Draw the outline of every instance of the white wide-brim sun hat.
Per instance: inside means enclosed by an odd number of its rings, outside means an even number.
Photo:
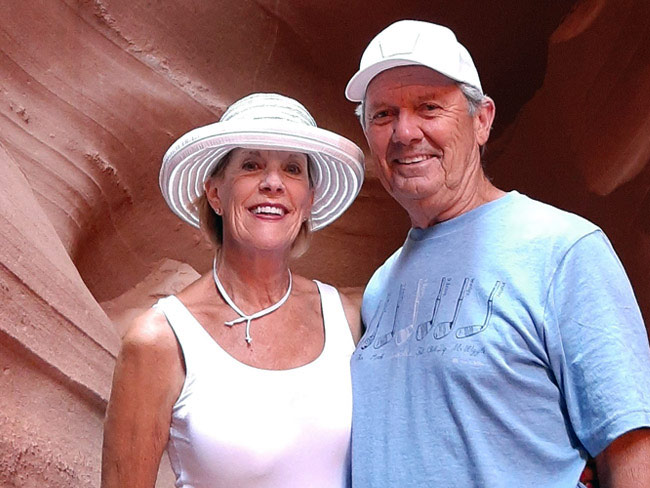
[[[311,215],[311,230],[318,230],[336,220],[352,203],[360,191],[364,175],[363,152],[355,143],[335,133],[318,127],[306,108],[293,99],[278,94],[266,93],[256,93],[238,100],[229,107],[218,122],[192,130],[181,137],[169,148],[164,156],[159,177],[159,184],[166,203],[177,216],[194,227],[199,227],[198,210],[194,204],[204,193],[204,183],[227,153],[236,148],[293,151],[307,154],[309,159],[309,169],[315,192]]]

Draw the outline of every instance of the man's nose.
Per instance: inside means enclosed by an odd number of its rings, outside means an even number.
[[[393,131],[392,138],[393,142],[400,143],[404,145],[408,145],[423,138],[423,134],[419,124],[419,120],[417,116],[402,111],[395,119],[393,122]]]
[[[260,190],[275,193],[284,191],[284,183],[281,173],[276,169],[268,169],[263,173],[263,177],[260,183]]]

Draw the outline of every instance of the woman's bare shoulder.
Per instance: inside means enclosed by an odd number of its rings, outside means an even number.
[[[175,338],[172,330],[168,323],[164,314],[156,308],[151,308],[137,317],[127,330],[122,340],[123,346],[127,344],[134,347],[140,347],[144,348],[153,347],[163,347],[175,344]]]
[[[136,318],[123,337],[120,354],[122,360],[133,361],[155,367],[159,366],[166,367],[182,366],[178,360],[182,360],[177,340],[164,314],[155,308],[151,308]]]
[[[358,314],[360,312],[364,289],[364,287],[346,287],[338,289],[340,293],[344,302],[347,302],[348,307],[351,307],[355,309]]]
[[[363,334],[363,329],[360,312],[363,293],[363,287],[347,287],[339,289],[339,292],[343,307],[355,344],[358,344]]]
[[[308,288],[317,287],[314,281],[301,275],[295,273],[291,274],[294,289],[303,288]]]
[[[348,287],[344,288],[336,288],[339,293],[347,321],[356,344],[360,339],[363,333],[360,314],[360,310],[364,287]],[[297,285],[312,294],[318,296],[318,289],[314,281],[305,278],[300,276],[295,276],[294,281]]]
[[[140,351],[157,351],[161,352],[165,350],[175,352],[177,348],[177,341],[174,333],[163,312],[155,307],[153,307],[136,317],[132,324],[127,329],[122,339],[122,348],[126,347]],[[179,292],[175,296],[185,304],[200,301],[205,288],[206,276],[202,276]]]
[[[136,318],[123,337],[121,347],[116,366],[116,374],[119,380],[124,379],[135,384],[144,385],[148,388],[158,390],[166,397],[176,399],[185,377],[185,366],[182,352],[172,329],[163,313],[154,307]]]

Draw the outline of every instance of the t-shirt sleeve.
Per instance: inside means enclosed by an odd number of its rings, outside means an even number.
[[[635,428],[650,426],[650,352],[646,330],[631,286],[623,268],[611,245],[602,231],[596,230],[578,240],[567,252],[555,271],[549,290],[545,315],[546,344],[550,365],[563,396],[569,421],[580,442],[592,456],[596,456],[617,437]]]

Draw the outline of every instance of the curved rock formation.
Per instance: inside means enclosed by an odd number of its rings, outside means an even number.
[[[97,453],[101,445],[100,431],[106,399],[109,392],[113,361],[118,348],[118,341],[110,322],[84,284],[54,228],[34,196],[29,184],[11,155],[0,145],[0,171],[3,189],[0,193],[0,288],[2,300],[0,307],[0,378],[2,390],[0,397],[0,485],[9,487],[16,486],[96,486]]]

